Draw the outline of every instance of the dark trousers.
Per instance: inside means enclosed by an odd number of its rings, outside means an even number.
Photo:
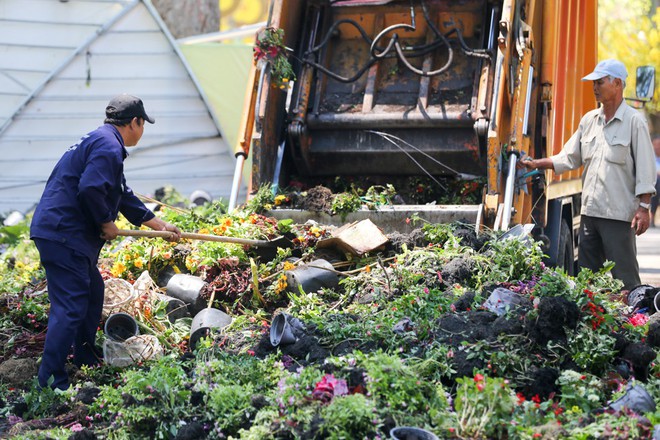
[[[582,215],[579,237],[579,253],[578,264],[595,272],[602,268],[603,263],[607,260],[614,262],[615,266],[612,271],[612,275],[623,282],[625,290],[629,290],[641,284],[639,273],[639,268],[636,256],[636,247],[635,234],[629,222],[586,216]]]
[[[104,283],[95,261],[74,250],[49,240],[35,239],[35,244],[39,251],[42,265],[46,272],[49,299],[51,304],[44,350],[38,375],[39,385],[46,387],[49,379],[53,375],[54,381],[50,386],[54,388],[66,389],[69,385],[68,375],[65,370],[66,359],[73,344],[74,363],[79,366],[84,365],[94,365],[99,363],[95,350],[95,339],[102,312],[104,292]]]

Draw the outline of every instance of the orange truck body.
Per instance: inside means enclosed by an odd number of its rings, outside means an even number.
[[[272,0],[268,26],[283,29],[297,79],[290,93],[271,86],[270,71],[253,68],[237,155],[252,157],[251,190],[278,179],[277,172],[306,176],[327,175],[402,177],[420,175],[478,176],[486,180],[482,203],[474,207],[476,224],[498,229],[503,227],[502,212],[510,212],[510,225],[534,223],[536,234],[549,236],[551,258],[573,259],[581,189],[580,169],[557,177],[552,171],[515,183],[506,208],[507,161],[527,155],[538,158],[558,153],[577,127],[583,114],[597,106],[589,82],[580,81],[597,63],[597,0],[277,0]],[[392,145],[392,139],[404,140],[411,150]],[[564,241],[568,232],[571,243],[558,243],[563,228]],[[422,207],[413,205],[406,208],[417,213]],[[451,213],[452,206],[437,207]],[[389,50],[389,55],[374,59]],[[288,151],[282,160],[282,148]]]

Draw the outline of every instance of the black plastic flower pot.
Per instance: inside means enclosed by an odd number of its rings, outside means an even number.
[[[322,288],[326,288],[333,289],[337,287],[339,283],[338,277],[331,263],[323,259],[318,259],[285,272],[287,280],[287,287],[289,291],[297,293],[301,288],[305,292],[316,292]]]
[[[169,322],[174,323],[178,319],[188,317],[190,317],[190,313],[188,309],[187,304],[183,301],[177,298],[162,294],[158,294],[158,299],[166,303],[165,309]]]
[[[131,337],[138,335],[139,331],[137,322],[134,317],[126,313],[121,312],[112,314],[107,318],[104,327],[104,332],[109,339],[118,342],[123,342]]]
[[[231,316],[228,315],[220,310],[213,308],[205,308],[195,315],[192,322],[190,332],[190,350],[194,349],[201,338],[208,336],[212,330],[219,330],[231,324],[232,320]]]
[[[434,434],[426,430],[420,428],[412,427],[404,427],[396,427],[390,430],[390,435],[392,439],[397,440],[439,440],[439,438]]]
[[[641,415],[647,412],[652,412],[656,410],[656,405],[653,399],[642,385],[636,385],[632,386],[629,386],[625,394],[615,401],[609,404],[610,408],[615,411],[620,411],[625,407]]]
[[[187,274],[174,274],[169,280],[166,287],[167,295],[178,299],[182,301],[186,304],[191,315],[195,315],[206,307],[206,302],[201,296],[201,292],[207,283],[199,277]]]
[[[273,346],[292,344],[296,342],[298,338],[294,333],[294,329],[292,325],[292,316],[282,313],[276,316],[275,316],[272,322],[270,330],[270,341]]]

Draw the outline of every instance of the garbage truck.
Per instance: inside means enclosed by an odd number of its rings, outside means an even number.
[[[273,63],[255,63],[251,72],[237,147],[234,188],[239,187],[245,161],[250,159],[249,186],[253,193],[266,184],[285,185],[291,176],[314,178],[344,176],[355,180],[401,182],[422,177],[442,187],[443,179],[484,182],[476,204],[407,204],[364,209],[340,220],[321,213],[287,210],[270,213],[283,218],[316,219],[325,223],[347,222],[365,215],[385,230],[410,228],[403,220],[415,214],[434,223],[463,219],[496,230],[507,230],[516,225],[531,225],[533,235],[544,241],[549,263],[574,271],[577,251],[581,189],[580,169],[560,176],[550,171],[528,173],[515,165],[527,155],[538,158],[556,154],[578,126],[582,114],[596,107],[591,84],[580,79],[597,64],[597,0],[272,0],[266,29],[282,35],[292,78],[278,77]],[[229,208],[236,204],[236,193],[233,188]]]

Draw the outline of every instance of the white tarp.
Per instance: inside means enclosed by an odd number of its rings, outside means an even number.
[[[115,94],[128,93],[141,97],[149,114],[156,118],[156,125],[148,124],[138,147],[129,149],[130,156],[125,163],[125,172],[129,185],[139,194],[151,195],[159,188],[170,184],[186,197],[199,188],[217,198],[229,198],[235,160],[221,133],[220,125],[189,67],[149,0],[0,0],[0,214],[15,210],[26,212],[37,203],[48,175],[61,154],[81,136],[102,124],[105,105]]]

